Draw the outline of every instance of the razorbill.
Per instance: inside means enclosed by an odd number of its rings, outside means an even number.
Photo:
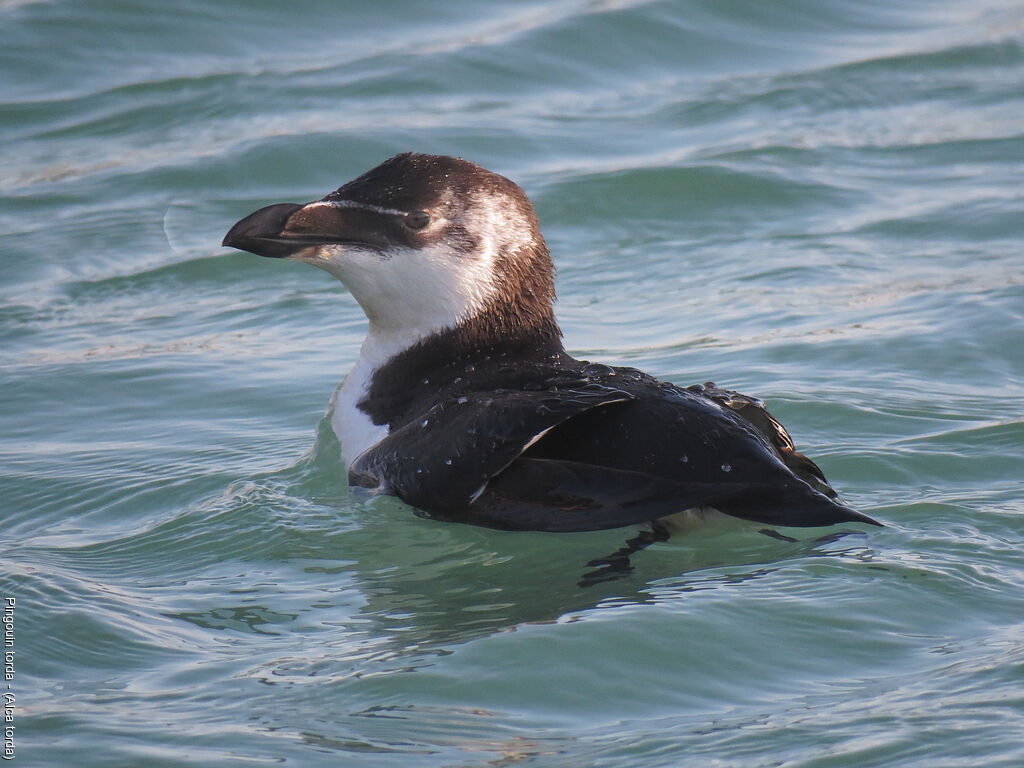
[[[407,153],[392,158],[317,201],[304,204],[281,203],[264,207],[234,224],[222,244],[263,256],[308,262],[341,280],[364,310],[370,324],[359,357],[337,393],[332,418],[352,484],[394,495],[430,516],[505,529],[549,531],[597,530],[655,521],[688,510],[712,510],[772,526],[820,526],[844,522],[879,523],[839,502],[817,465],[795,450],[789,434],[757,399],[708,384],[683,388],[635,370],[578,360],[566,353],[554,314],[553,266],[531,202],[516,183],[470,162],[452,157]]]

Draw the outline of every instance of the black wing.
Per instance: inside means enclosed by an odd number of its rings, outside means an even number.
[[[612,404],[630,400],[633,396],[619,389],[599,384],[587,384],[578,388],[550,391],[511,391],[487,393],[472,393],[442,401],[425,413],[396,430],[357,458],[348,470],[352,485],[379,488],[426,512],[443,517],[461,517],[485,491],[491,480],[505,470],[526,450],[550,430],[579,414]]]
[[[772,445],[785,465],[797,476],[817,491],[833,499],[837,498],[837,494],[829,484],[820,468],[809,458],[795,449],[794,442],[786,429],[767,409],[760,399],[730,390],[721,389],[713,381],[687,387],[689,391],[699,393],[719,404],[732,410],[741,416],[759,431]]]
[[[647,384],[621,388],[595,382],[570,389],[473,394],[443,401],[399,429],[358,458],[349,470],[352,484],[379,488],[436,517],[506,529],[549,531],[599,530],[646,522],[693,507],[710,506],[734,516],[772,525],[808,526],[875,521],[828,498],[792,472],[759,425],[703,395],[673,388],[647,392]]]
[[[544,506],[551,508],[544,530],[576,530],[626,525],[644,519],[649,520],[693,507],[711,507],[730,515],[770,525],[789,526],[820,526],[845,522],[878,523],[837,501],[815,464],[794,451],[787,433],[756,400],[716,389],[715,396],[641,379],[628,388],[634,396],[629,402],[578,415],[546,434],[489,487],[476,504],[478,514],[494,518],[487,523],[518,527],[514,511],[519,505],[525,528],[544,521]],[[518,481],[520,475],[529,476],[530,483]]]

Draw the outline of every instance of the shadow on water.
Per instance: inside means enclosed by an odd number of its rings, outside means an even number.
[[[609,606],[652,602],[651,584],[671,579],[676,592],[696,591],[737,584],[767,576],[784,561],[810,555],[822,543],[818,539],[786,542],[771,539],[750,528],[725,526],[717,531],[695,533],[666,541],[630,530],[596,534],[512,534],[484,531],[427,531],[388,541],[386,557],[378,553],[355,560],[351,570],[367,601],[360,614],[409,647],[440,647],[511,629],[523,624],[570,620],[587,611]],[[419,526],[432,528],[447,524],[417,520]],[[637,538],[647,546],[636,552]],[[596,558],[592,556],[612,552],[610,556]]]

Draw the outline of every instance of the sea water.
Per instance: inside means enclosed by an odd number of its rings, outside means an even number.
[[[0,4],[0,585],[5,628],[4,755],[25,766],[608,766],[907,767],[1024,765],[1024,186],[1024,7],[1013,1],[736,0],[413,3],[3,0]],[[585,579],[589,561],[617,550],[634,530],[561,535],[501,532],[422,519],[398,500],[350,495],[327,413],[331,395],[356,357],[366,324],[353,298],[323,272],[219,247],[232,222],[266,203],[314,200],[393,154],[410,150],[463,156],[518,181],[534,200],[558,269],[558,312],[569,351],[588,360],[636,366],[681,385],[707,381],[763,398],[849,503],[886,524],[764,534],[745,524],[711,526],[643,550],[619,579]]]

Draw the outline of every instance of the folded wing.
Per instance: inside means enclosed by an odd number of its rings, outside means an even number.
[[[605,384],[593,382],[568,389],[472,394],[442,401],[418,418],[402,426],[357,459],[349,470],[352,485],[379,488],[436,517],[505,529],[549,531],[596,530],[643,523],[693,507],[713,507],[732,516],[779,526],[816,526],[847,522],[878,523],[837,501],[817,467],[794,451],[787,433],[755,400],[716,389],[711,396],[689,392],[653,399]],[[718,435],[720,445],[708,444],[708,434]]]
[[[425,413],[401,427],[357,458],[349,469],[350,482],[354,485],[378,488],[434,515],[445,517],[464,516],[469,507],[487,490],[488,484],[547,432],[581,413],[632,399],[632,395],[616,388],[594,383],[569,390],[549,391],[514,391],[486,394],[473,393],[442,401]]]

